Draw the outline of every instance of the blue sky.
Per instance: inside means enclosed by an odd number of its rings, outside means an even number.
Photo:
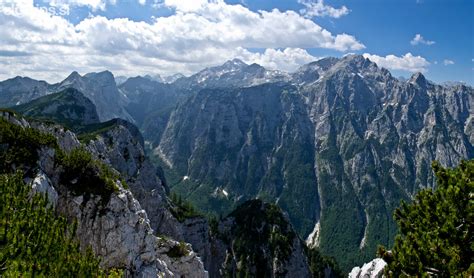
[[[4,66],[0,71],[0,80],[17,75],[27,75],[52,81],[60,80],[73,70],[77,70],[81,73],[109,69],[117,75],[157,74],[166,75],[178,72],[190,74],[204,67],[223,63],[227,59],[237,57],[247,62],[257,62],[268,68],[291,71],[300,65],[325,56],[339,57],[348,53],[363,54],[388,69],[396,76],[408,76],[420,70],[430,79],[436,82],[451,80],[474,84],[474,1],[470,0],[287,0],[274,1],[262,0],[214,0],[210,3],[204,0],[84,0],[0,0],[0,64]]]

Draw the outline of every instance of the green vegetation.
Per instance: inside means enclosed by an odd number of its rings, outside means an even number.
[[[12,124],[0,117],[0,174],[8,173],[15,169],[21,169],[25,171],[28,171],[35,167],[38,160],[38,151],[43,147],[48,147],[57,148],[57,142],[53,135],[46,134],[32,128],[24,128],[20,126]]]
[[[237,277],[244,277],[251,274],[257,277],[270,277],[273,269],[273,262],[275,258],[281,262],[286,261],[291,254],[294,240],[296,235],[282,213],[280,209],[277,205],[264,203],[260,200],[251,200],[242,204],[228,216],[235,218],[235,224],[231,235],[226,235],[226,240],[231,243],[234,256],[238,258],[240,267],[236,271]],[[227,273],[232,274],[233,269],[227,268]],[[269,249],[270,253],[265,252]]]
[[[190,202],[184,200],[184,202],[181,197],[172,192],[171,197],[172,204],[170,208],[170,211],[177,220],[183,223],[186,219],[194,217],[201,216],[198,212],[192,205]]]
[[[11,173],[17,170],[21,170],[28,176],[33,177],[37,169],[37,163],[39,159],[39,151],[45,147],[54,149],[56,154],[55,159],[55,163],[61,171],[60,178],[60,183],[66,185],[70,190],[76,194],[90,193],[103,196],[105,203],[112,193],[117,190],[115,183],[120,178],[119,174],[103,163],[92,158],[92,155],[83,148],[77,148],[68,153],[63,152],[58,146],[56,139],[53,135],[47,134],[33,128],[25,127],[27,128],[12,124],[1,118],[0,119],[0,174],[4,174]]]
[[[81,195],[86,193],[90,193],[102,196],[106,202],[112,193],[118,190],[115,182],[120,179],[119,174],[115,173],[112,169],[103,163],[92,158],[92,155],[83,148],[77,148],[68,153],[60,153],[57,163],[62,166],[64,171],[61,174],[60,179],[60,183],[66,185],[71,191],[77,195]]]
[[[312,274],[313,278],[330,278],[345,277],[344,273],[340,270],[338,265],[335,259],[331,257],[324,256],[316,249],[311,249],[307,248],[306,253]]]
[[[98,122],[99,120],[94,104],[88,99],[75,89],[69,88],[57,93],[51,94],[35,99],[30,102],[20,105],[11,108],[28,117],[39,120],[53,121],[73,130],[75,130],[79,127],[84,125],[84,119],[89,118]],[[76,104],[82,100],[88,107]],[[87,110],[89,107],[95,111],[88,111]]]
[[[185,242],[181,241],[176,245],[171,248],[167,253],[168,256],[172,258],[178,258],[189,255],[189,251],[187,247]]]
[[[387,274],[393,277],[406,277],[413,276],[424,277],[428,276],[451,277],[471,277],[474,272],[474,216],[474,160],[461,162],[457,168],[451,169],[442,168],[438,163],[432,163],[437,179],[437,190],[426,189],[419,192],[412,203],[402,202],[401,206],[394,212],[394,217],[399,227],[399,233],[396,238],[392,252],[387,252],[384,247],[379,248],[379,255],[385,259],[389,264],[386,270]]]
[[[102,277],[107,275],[99,267],[99,260],[94,257],[91,250],[81,253],[78,244],[74,239],[75,226],[67,223],[66,219],[56,216],[53,209],[48,203],[46,196],[41,194],[30,195],[30,187],[24,183],[22,173],[0,175],[0,277]],[[109,277],[121,277],[120,272],[112,271]]]
[[[112,120],[105,122],[78,127],[77,131],[78,135],[78,139],[83,143],[88,143],[89,141],[97,139],[98,136],[112,129],[117,126],[117,119],[112,119]]]

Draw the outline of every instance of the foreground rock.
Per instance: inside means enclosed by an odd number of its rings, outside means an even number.
[[[354,267],[350,273],[349,274],[349,278],[378,278],[383,277],[384,269],[387,264],[383,259],[379,258],[377,258],[363,265],[362,268],[358,267]]]

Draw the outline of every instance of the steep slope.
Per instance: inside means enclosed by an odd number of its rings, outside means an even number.
[[[199,183],[184,182],[173,189],[191,200],[201,209],[211,212],[226,214],[233,208],[233,204],[258,196],[269,201],[278,200],[278,204],[289,213],[295,227],[299,230],[310,230],[317,216],[319,200],[312,166],[314,162],[314,153],[306,151],[312,149],[313,131],[304,104],[304,100],[297,92],[295,87],[284,84],[268,84],[255,87],[232,90],[202,90],[179,106],[172,114],[160,145],[155,151],[176,170],[184,176],[188,176]]]
[[[79,126],[97,123],[99,122],[99,117],[96,111],[94,104],[80,92],[74,89],[70,88],[57,93],[47,95],[36,99],[30,102],[11,108],[26,116],[38,119],[45,119],[54,121],[70,128],[74,128]]]
[[[184,92],[176,89],[173,85],[163,83],[143,77],[129,78],[126,82],[119,86],[120,91],[126,96],[129,101],[126,107],[127,111],[134,118],[135,122],[149,142],[156,146],[158,145],[169,118],[169,116],[179,100],[186,96]]]
[[[237,273],[264,273],[288,277],[295,273],[310,277],[309,267],[301,240],[293,230],[287,219],[275,205],[268,205],[258,201],[249,202],[218,223],[218,230],[212,229],[205,218],[198,216],[178,220],[173,203],[166,198],[166,186],[157,175],[157,170],[144,155],[142,138],[138,130],[133,124],[117,119],[109,122],[87,126],[87,131],[95,136],[84,136],[86,145],[84,150],[78,149],[81,145],[73,132],[66,131],[59,126],[48,126],[36,121],[35,127],[46,134],[50,132],[51,147],[43,147],[37,157],[33,159],[29,167],[35,168],[35,160],[39,159],[38,174],[30,171],[38,185],[34,187],[48,194],[57,211],[69,219],[78,219],[77,235],[82,247],[91,246],[93,251],[102,258],[101,265],[104,269],[119,268],[132,275],[155,275],[161,273],[167,276],[182,275],[193,277],[204,277],[202,265],[189,245],[160,237],[154,246],[153,230],[163,235],[191,243],[194,250],[202,257],[211,277],[220,277]],[[121,177],[120,181],[114,181],[108,189],[101,189],[101,179],[105,173],[94,176],[95,171],[103,171],[103,165],[94,170],[95,164],[93,157],[118,171]],[[254,249],[270,255],[243,261],[244,255]],[[4,117],[27,128],[30,124],[23,120],[19,120],[9,112],[5,112]],[[249,221],[263,224],[263,231],[252,225],[244,225]],[[120,178],[109,172],[110,177],[115,180]],[[257,242],[252,239],[258,235],[261,240]],[[57,144],[61,149],[54,149],[53,144]],[[234,254],[235,247],[241,248]],[[83,164],[84,159],[91,162]]]
[[[266,200],[276,200],[281,207],[287,211],[293,224],[301,236],[309,236],[308,243],[341,260],[346,270],[371,258],[378,243],[391,244],[396,228],[390,215],[401,199],[409,199],[421,188],[434,186],[433,174],[429,167],[432,160],[438,160],[445,166],[454,166],[460,159],[474,157],[472,142],[474,90],[462,85],[445,87],[430,83],[420,74],[416,74],[407,82],[401,82],[384,69],[362,56],[349,55],[341,59],[329,58],[306,65],[293,74],[288,83],[270,83],[254,87],[230,89],[205,89],[197,91],[188,99],[180,103],[171,115],[156,152],[171,168],[185,178],[172,188],[202,209],[219,213],[227,207],[257,196]]]

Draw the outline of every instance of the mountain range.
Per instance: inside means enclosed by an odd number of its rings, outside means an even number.
[[[111,72],[91,73],[82,76],[75,72],[57,85],[20,76],[0,83],[0,107],[8,107],[28,117],[53,120],[75,131],[91,153],[126,175],[130,189],[147,213],[151,229],[190,243],[202,259],[204,267],[213,276],[225,270],[236,271],[243,255],[253,251],[244,248],[228,257],[224,250],[230,250],[229,239],[218,241],[208,237],[211,227],[202,217],[183,226],[198,225],[201,229],[184,228],[177,219],[168,221],[178,209],[163,201],[170,191],[206,214],[222,217],[214,230],[245,243],[252,231],[239,220],[250,208],[272,211],[272,205],[246,202],[255,198],[280,207],[295,230],[295,238],[304,238],[308,246],[337,259],[344,271],[373,258],[378,244],[391,245],[397,229],[391,215],[401,200],[410,200],[420,189],[435,186],[435,181],[430,166],[435,159],[448,168],[457,165],[461,159],[472,159],[474,155],[474,88],[461,84],[439,85],[429,81],[419,72],[406,81],[392,76],[390,72],[360,55],[349,55],[341,58],[325,58],[308,64],[291,73],[268,70],[256,64],[249,65],[237,59],[201,71],[189,77],[182,76],[166,81],[148,76],[130,78],[116,82]],[[295,263],[288,263],[281,268],[263,267],[273,274],[297,269],[304,276],[309,273],[307,262],[297,268]],[[303,256],[301,243],[297,240],[291,244],[292,256]],[[213,251],[204,246],[208,245],[223,252],[216,256],[210,255]],[[266,264],[255,259],[244,259],[250,265]],[[272,253],[271,259],[281,259],[280,255]],[[279,229],[286,231],[286,226],[280,224]],[[146,151],[152,160],[145,159]],[[230,234],[236,229],[241,234]]]

